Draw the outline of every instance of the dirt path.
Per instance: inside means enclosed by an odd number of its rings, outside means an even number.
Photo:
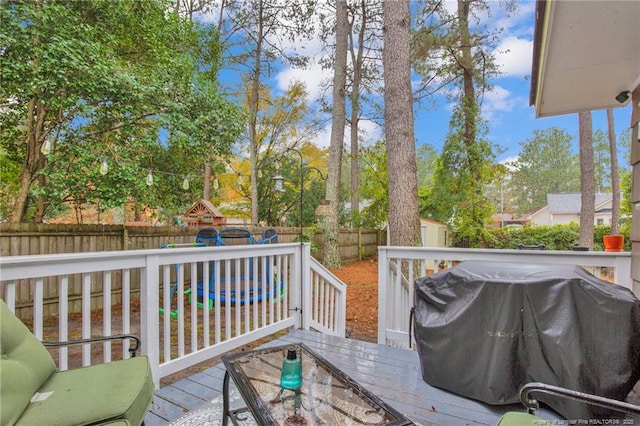
[[[365,260],[346,265],[339,269],[330,271],[347,285],[347,296],[346,319],[347,327],[353,329],[350,338],[372,342],[377,342],[377,320],[378,316],[377,283],[377,261],[373,260]]]

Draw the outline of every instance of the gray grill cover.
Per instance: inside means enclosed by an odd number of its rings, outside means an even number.
[[[424,380],[431,385],[490,404],[519,403],[519,388],[529,382],[536,381],[616,399],[624,399],[640,377],[640,303],[630,290],[598,279],[579,266],[564,265],[466,261],[450,269],[415,280],[415,337]],[[585,419],[612,415],[607,412],[575,402],[545,396],[539,398],[568,419]]]

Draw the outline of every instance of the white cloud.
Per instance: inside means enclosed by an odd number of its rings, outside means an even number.
[[[309,98],[308,100],[312,102],[318,99],[322,93],[322,82],[331,77],[331,70],[324,69],[318,64],[314,63],[304,69],[289,67],[282,70],[275,76],[278,89],[284,91],[293,83],[297,81],[301,82],[305,85]]]
[[[529,0],[519,0],[516,5],[517,6],[515,10],[506,11],[503,2],[489,2],[492,10],[490,19],[490,24],[493,28],[502,32],[502,37],[513,35],[520,35],[524,37],[531,37],[533,33],[533,28],[535,8],[535,1]]]
[[[360,120],[359,125],[361,144],[367,145],[383,137],[382,128],[376,123],[370,120]],[[329,122],[325,127],[321,129],[312,141],[313,144],[322,149],[328,148],[330,146],[331,132],[331,123]],[[344,146],[348,148],[350,143],[349,128],[347,125],[345,128]]]
[[[319,131],[315,138],[312,141],[313,144],[322,149],[328,148],[330,146],[331,130],[331,123],[330,123]]]
[[[526,99],[500,86],[494,85],[491,91],[485,92],[482,107],[482,117],[493,125],[500,123],[503,115],[506,115],[514,110],[519,105],[526,104]]]
[[[493,52],[496,58],[497,63],[504,76],[524,76],[529,74],[531,69],[533,42],[529,40],[522,39],[512,36],[508,36],[503,39]]]
[[[379,139],[383,138],[383,131],[381,127],[375,122],[370,120],[359,120],[359,129],[361,138],[365,141],[365,145],[368,142],[374,142]]]
[[[493,86],[491,90],[485,93],[484,97],[484,101],[483,108],[485,106],[493,111],[509,112],[513,109],[514,103],[512,94],[507,90],[502,87],[498,86]]]

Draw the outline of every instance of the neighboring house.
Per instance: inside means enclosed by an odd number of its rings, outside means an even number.
[[[580,223],[581,199],[581,193],[556,193],[554,194],[547,194],[547,205],[528,216],[529,223],[533,225],[548,225],[567,224],[573,222]],[[604,193],[596,193],[595,206],[594,225],[611,224],[612,202],[612,195]]]
[[[199,226],[203,227],[221,225],[226,225],[226,220],[223,214],[208,200],[200,199],[191,206],[183,215],[183,219],[187,224],[189,226]]]

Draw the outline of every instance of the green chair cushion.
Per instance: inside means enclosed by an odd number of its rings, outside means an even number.
[[[50,354],[42,344],[20,320],[13,314],[4,301],[0,299],[0,425],[11,425],[19,418],[34,394],[49,378],[56,370],[56,365]]]
[[[30,403],[16,424],[21,425],[77,425],[110,423],[120,419],[139,426],[144,419],[154,393],[154,386],[147,357],[137,357],[60,372],[52,376],[37,392],[42,397],[40,401]]]
[[[531,414],[523,412],[507,412],[500,418],[496,426],[551,426],[551,423]]]

